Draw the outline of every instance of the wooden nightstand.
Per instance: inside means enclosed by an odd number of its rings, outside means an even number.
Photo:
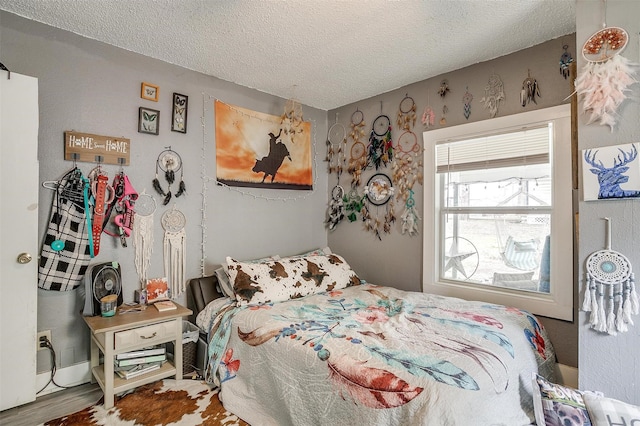
[[[91,368],[93,377],[98,383],[104,392],[104,405],[105,409],[113,408],[115,395],[148,383],[172,376],[178,380],[182,378],[182,317],[191,315],[192,311],[174,302],[178,309],[160,312],[151,304],[145,311],[117,314],[113,317],[87,316],[83,317],[91,332]],[[174,342],[174,359],[163,364],[161,368],[143,375],[126,380],[114,373],[114,359],[117,354],[168,342]],[[100,363],[100,351],[103,355],[103,361]]]

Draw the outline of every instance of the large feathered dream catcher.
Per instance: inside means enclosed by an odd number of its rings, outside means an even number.
[[[584,44],[582,48],[582,55],[586,62],[581,72],[575,80],[575,92],[583,98],[583,111],[590,114],[587,124],[596,122],[602,125],[608,125],[613,130],[616,123],[616,110],[626,98],[626,94],[629,90],[629,86],[637,82],[633,76],[634,70],[638,65],[619,55],[627,44],[629,39],[627,32],[623,28],[606,26],[606,0],[605,3],[605,21],[602,29],[594,33]]]
[[[640,311],[638,295],[635,288],[634,276],[630,262],[624,255],[611,249],[610,218],[604,218],[607,222],[606,249],[594,252],[586,259],[586,278],[584,298],[582,310],[590,313],[589,321],[592,328],[600,332],[605,332],[611,335],[615,335],[619,332],[627,332],[628,324],[633,325],[631,315],[637,315]]]

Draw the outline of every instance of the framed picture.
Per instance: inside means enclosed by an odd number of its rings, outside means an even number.
[[[143,107],[139,107],[139,119],[138,132],[143,133],[158,135],[159,133],[159,121],[160,111]]]
[[[640,143],[631,143],[626,144],[582,150],[583,194],[584,201],[607,200],[629,198],[640,198],[640,159],[638,159],[638,151],[640,151]]]
[[[159,87],[150,83],[142,82],[141,89],[141,98],[157,102],[159,98]]]
[[[188,96],[176,93],[173,93],[173,104],[172,121],[171,130],[176,132],[185,133],[187,132],[187,122],[188,100]]]
[[[170,297],[169,290],[168,281],[166,277],[147,279],[146,286],[147,304],[152,304],[155,302],[162,300],[168,300]]]

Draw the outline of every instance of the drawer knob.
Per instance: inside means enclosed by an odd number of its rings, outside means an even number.
[[[157,333],[158,332],[154,332],[151,336],[141,336],[142,339],[151,339],[155,337],[156,337]]]

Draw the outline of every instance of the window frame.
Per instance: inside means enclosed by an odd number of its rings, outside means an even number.
[[[571,111],[570,104],[563,105],[424,132],[424,187],[423,277],[423,292],[505,305],[526,310],[534,314],[569,321],[573,320],[574,265],[573,250],[574,241],[573,228],[573,201],[571,155]],[[440,275],[442,247],[440,225],[440,196],[437,176],[436,145],[452,141],[477,138],[494,134],[517,131],[529,127],[537,127],[553,121],[553,140],[550,159],[552,171],[552,198],[553,210],[551,214],[550,278],[551,289],[550,293],[527,292],[506,288],[438,279]]]

